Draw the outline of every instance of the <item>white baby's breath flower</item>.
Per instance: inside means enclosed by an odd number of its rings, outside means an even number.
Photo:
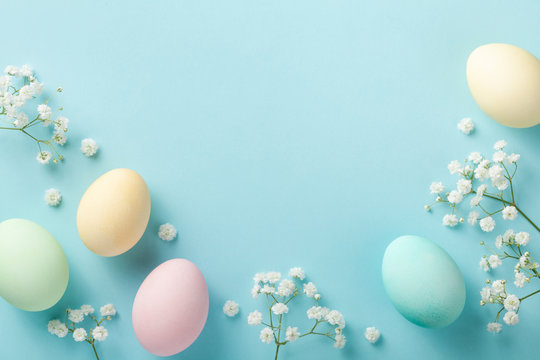
[[[484,255],[481,259],[479,264],[481,268],[485,271],[489,271],[490,269],[488,260]]]
[[[29,123],[28,118],[28,117],[25,113],[21,112],[16,116],[16,120],[13,121],[13,125],[18,128],[22,128],[28,124]]]
[[[264,282],[262,283],[267,282],[266,273],[256,273],[253,278],[253,279],[255,283]]]
[[[254,299],[257,299],[259,294],[261,290],[261,288],[259,284],[257,282],[253,287],[251,291],[251,294]]]
[[[479,213],[475,211],[471,211],[469,214],[468,219],[468,223],[472,226],[474,226],[477,222],[480,215]]]
[[[460,179],[457,183],[457,190],[459,193],[464,195],[470,193],[472,188],[472,184],[471,180],[465,179]]]
[[[256,310],[255,310],[248,315],[248,324],[252,326],[256,326],[262,323],[262,313]]]
[[[507,156],[505,152],[501,151],[498,151],[493,154],[493,158],[492,158],[494,162],[501,163],[505,161]]]
[[[113,304],[106,304],[100,308],[100,312],[102,316],[112,316],[116,315],[116,310]]]
[[[172,240],[176,237],[177,233],[176,229],[173,225],[169,223],[166,223],[159,226],[158,237],[163,240],[167,241],[171,241]]]
[[[482,289],[480,292],[482,302],[486,303],[490,302],[491,294],[491,288],[487,286],[483,288]]]
[[[33,76],[33,70],[30,66],[26,65],[23,65],[20,69],[19,74],[21,75],[19,76],[29,77]]]
[[[90,157],[95,155],[98,149],[98,145],[97,145],[96,141],[90,138],[86,138],[81,141],[81,151],[85,156]]]
[[[516,272],[515,275],[514,285],[517,287],[522,288],[523,288],[526,282],[529,282],[529,278],[524,274],[520,272]]]
[[[459,221],[458,220],[457,216],[454,214],[448,214],[443,217],[443,221],[442,222],[444,226],[453,227],[457,225]]]
[[[515,235],[515,240],[518,245],[523,246],[527,245],[529,243],[530,239],[530,234],[527,232],[520,232],[516,234]]]
[[[19,68],[15,66],[11,65],[7,65],[4,71],[4,72],[9,75],[14,76],[19,76],[20,72]]]
[[[289,326],[286,331],[286,340],[290,342],[294,342],[295,341],[299,338],[300,334],[297,327],[291,327]]]
[[[492,232],[496,224],[492,217],[486,217],[482,219],[481,219],[479,224],[480,224],[481,229],[485,232]]]
[[[497,249],[501,249],[503,244],[503,238],[500,234],[499,236],[497,236],[495,241],[495,245]]]
[[[224,314],[230,317],[233,317],[238,314],[239,310],[239,304],[234,301],[230,300],[226,301],[223,307],[223,310]]]
[[[268,327],[266,327],[262,329],[260,333],[260,339],[263,343],[270,344],[274,339],[274,337],[272,329]]]
[[[512,220],[516,219],[518,214],[517,209],[513,206],[505,206],[502,212],[503,219],[506,220]]]
[[[280,281],[281,277],[281,273],[273,271],[274,272],[270,272],[266,273],[266,279],[271,283],[275,283],[279,281]]]
[[[367,327],[365,331],[364,336],[368,342],[372,343],[376,343],[378,340],[380,336],[380,332],[377,328],[373,327]]]
[[[320,320],[324,318],[330,311],[328,308],[324,308],[320,306],[314,306],[307,310],[307,317],[310,319]]]
[[[73,331],[73,337],[76,342],[80,342],[86,340],[87,333],[85,329],[83,328],[78,328]]]
[[[273,294],[275,292],[275,288],[272,286],[266,285],[266,283],[260,291],[260,293],[270,295],[268,294]]]
[[[56,131],[67,132],[68,130],[69,119],[63,116],[59,116],[54,122],[54,127]]]
[[[502,263],[501,259],[496,255],[490,255],[490,256],[488,259],[489,264],[491,268],[495,268],[501,265]]]
[[[44,164],[48,164],[50,161],[52,157],[52,156],[51,152],[47,151],[40,151],[37,156],[36,159],[39,163]]]
[[[321,299],[321,295],[317,293],[317,294],[314,295],[314,299],[317,301],[319,301]]]
[[[60,322],[58,319],[53,320],[49,321],[48,326],[48,331],[52,334],[62,338],[66,336],[68,332],[68,330],[65,324]]]
[[[65,132],[61,131],[55,131],[52,136],[51,140],[55,143],[62,146],[66,143],[67,139]]]
[[[506,310],[510,311],[514,311],[518,310],[520,305],[520,301],[518,297],[516,295],[510,294],[509,296],[508,294],[504,301],[504,306]]]
[[[478,152],[471,152],[469,156],[468,155],[468,160],[473,162],[475,164],[481,163],[479,162],[482,161],[483,158],[482,155]]]
[[[449,171],[451,175],[455,174],[460,173],[463,171],[463,167],[459,161],[455,160],[454,160],[449,163],[448,168]]]
[[[61,203],[62,197],[60,191],[56,189],[52,188],[45,190],[45,194],[44,199],[46,203],[50,206],[57,206]]]
[[[520,159],[520,155],[518,154],[513,153],[509,155],[508,155],[506,159],[507,164],[510,164],[508,165],[515,163]]]
[[[513,311],[508,311],[504,316],[503,318],[504,322],[508,325],[515,325],[519,322],[519,318],[518,314]]]
[[[37,110],[39,114],[39,118],[43,120],[46,120],[42,123],[46,126],[48,126],[50,123],[51,122],[47,120],[50,120],[52,113],[51,109],[48,105],[44,104],[40,104],[39,106],[38,104]]]
[[[297,279],[302,280],[305,278],[305,274],[303,270],[299,267],[294,267],[289,270],[289,276],[295,278],[299,278]]]
[[[78,323],[83,321],[84,319],[84,313],[80,310],[74,309],[76,310],[69,310],[68,317],[69,320],[75,323]]]
[[[86,317],[87,316],[90,314],[93,314],[95,310],[94,309],[91,305],[82,305],[80,309]]]
[[[482,196],[477,196],[479,195],[472,197],[470,201],[470,205],[471,207],[475,207],[479,205],[482,199]]]
[[[346,337],[342,334],[339,334],[335,335],[334,343],[334,347],[340,349],[344,348],[344,347],[346,343]]]
[[[449,202],[455,204],[459,204],[463,199],[463,195],[459,192],[455,190],[452,190],[448,195],[447,199],[448,199]]]
[[[283,303],[275,303],[271,308],[272,312],[276,315],[280,315],[283,314],[288,313],[288,306]]]
[[[294,282],[288,279],[283,279],[285,280],[282,280],[278,287],[277,294],[280,296],[287,296],[291,295],[294,291],[295,290],[295,286]]]
[[[108,333],[107,329],[102,326],[98,326],[92,330],[92,336],[95,340],[99,341],[103,341],[107,338],[108,334]]]
[[[331,310],[328,314],[326,314],[324,318],[332,325],[338,325],[338,329],[339,328],[343,329],[345,326],[345,320],[343,316],[339,311],[335,310]]]
[[[488,331],[492,333],[498,333],[501,331],[502,327],[501,323],[493,322],[492,323],[488,323],[487,328]]]
[[[506,294],[505,285],[505,281],[503,280],[495,280],[492,284],[491,290],[494,296],[502,296]]]
[[[317,289],[315,285],[311,282],[308,282],[310,283],[304,284],[304,288],[303,291],[307,296],[311,298],[312,297],[317,293]]]
[[[460,131],[465,134],[468,135],[474,130],[474,124],[472,120],[472,119],[467,117],[460,120],[457,126]]]
[[[504,140],[501,140],[497,141],[494,145],[494,149],[497,150],[502,150],[507,144],[508,143]]]
[[[433,182],[430,186],[430,190],[431,194],[437,194],[441,193],[445,191],[445,188],[442,182]]]

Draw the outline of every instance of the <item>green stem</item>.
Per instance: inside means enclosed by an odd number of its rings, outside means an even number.
[[[91,342],[92,348],[93,350],[97,360],[99,360],[99,356],[98,355],[93,341],[92,344]]]
[[[518,212],[533,226],[539,233],[540,231],[540,227],[539,227],[528,217],[526,215],[516,204],[490,195],[484,194],[484,196],[503,203],[504,204],[510,205],[515,207]]]
[[[279,349],[281,345],[282,344],[277,344],[275,356],[275,360],[279,359],[278,358]]]
[[[523,301],[525,299],[538,293],[540,293],[540,290],[538,290],[524,297],[519,299],[521,301]]]

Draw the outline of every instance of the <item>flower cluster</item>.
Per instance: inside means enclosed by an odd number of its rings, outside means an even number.
[[[506,154],[503,150],[507,144],[503,139],[494,145],[495,152],[491,159],[485,158],[478,152],[472,152],[463,164],[455,159],[448,166],[449,173],[459,176],[455,189],[448,191],[442,182],[433,182],[430,186],[430,192],[436,196],[435,203],[446,204],[453,210],[442,218],[443,225],[453,227],[465,221],[465,217],[461,216],[458,207],[467,197],[471,197],[469,204],[472,210],[468,213],[467,222],[474,227],[477,223],[484,232],[492,232],[496,225],[495,215],[500,213],[503,220],[511,221],[516,219],[519,214],[524,215],[520,208],[516,205],[512,180],[516,173],[520,154]],[[499,203],[498,208],[489,211],[486,205],[484,199],[489,199]],[[425,210],[430,211],[433,204],[425,205]],[[528,218],[524,216],[536,229],[540,231]],[[509,192],[504,190],[509,190],[510,197],[505,196]]]
[[[254,326],[264,326],[259,335],[261,342],[269,344],[273,342],[276,346],[276,360],[280,347],[309,335],[320,335],[331,339],[337,349],[345,346],[346,340],[343,330],[345,326],[345,319],[339,311],[324,307],[319,304],[321,297],[314,283],[305,281],[306,276],[301,268],[296,267],[289,270],[289,278],[282,278],[282,274],[278,272],[258,273],[254,276],[254,285],[251,291],[252,297],[256,299],[260,296],[266,298],[268,310],[269,319],[264,322],[262,313],[256,310],[248,314],[248,324]],[[315,304],[306,311],[307,318],[314,322],[310,329],[302,332],[295,326],[286,326],[286,315],[290,310],[291,301],[299,296],[305,296],[314,300]]]
[[[41,95],[44,85],[38,81],[34,75],[34,71],[27,64],[19,68],[11,65],[6,67],[4,71],[5,75],[0,76],[0,120],[7,125],[0,127],[1,130],[8,130],[20,132],[28,136],[36,142],[39,150],[36,159],[40,164],[56,163],[64,158],[56,150],[54,144],[62,146],[66,143],[69,120],[63,116],[57,116],[48,104],[50,98],[37,105],[36,110],[37,115],[30,117],[24,110],[28,101],[36,98]],[[30,128],[40,124],[50,128],[52,124],[53,132],[49,139],[39,139],[37,136],[30,133]],[[56,92],[62,92],[62,88],[58,88]],[[61,107],[56,111],[62,111]]]
[[[101,324],[105,321],[110,320],[116,315],[116,309],[111,303],[100,307],[101,320],[97,318],[93,315],[95,311],[93,307],[89,305],[83,305],[78,309],[67,309],[64,322],[62,322],[58,319],[51,320],[48,324],[48,330],[50,333],[62,338],[71,333],[75,342],[86,342],[91,345],[97,360],[99,359],[95,345],[95,341],[104,341],[108,335],[108,330]],[[79,327],[77,326],[85,320],[85,316],[91,319],[96,323],[95,327],[91,328],[87,331],[84,327]]]
[[[500,140],[495,143],[491,159],[486,158],[477,152],[471,153],[463,164],[456,160],[452,161],[448,166],[450,173],[459,176],[455,189],[447,191],[442,182],[433,182],[430,187],[430,192],[436,196],[435,204],[447,204],[453,211],[443,216],[443,225],[453,227],[465,221],[458,211],[458,204],[462,203],[467,196],[471,196],[469,204],[471,209],[467,217],[467,222],[472,226],[478,225],[483,232],[492,232],[501,218],[503,222],[515,220],[518,216],[522,216],[534,229],[540,232],[540,228],[517,206],[513,181],[516,174],[520,155],[515,153],[507,154],[504,150],[507,145],[506,141]],[[479,265],[485,271],[490,271],[502,265],[504,260],[514,261],[513,285],[517,288],[522,288],[534,278],[540,278],[540,274],[537,269],[540,265],[525,248],[531,240],[531,235],[524,231],[517,232],[509,228],[503,234],[496,236],[492,248],[482,240],[481,244],[489,251],[489,255],[482,255]],[[499,306],[494,322],[488,323],[487,330],[493,333],[499,333],[503,327],[500,318],[501,313],[506,310],[501,320],[508,325],[516,325],[519,321],[518,313],[522,301],[540,292],[540,290],[533,291],[527,295],[520,298],[516,295],[508,293],[506,288],[507,282],[503,278],[494,281],[486,280],[487,285],[481,291],[481,305],[493,304]],[[432,205],[425,205],[426,210],[431,211]],[[495,208],[491,209],[495,203]]]

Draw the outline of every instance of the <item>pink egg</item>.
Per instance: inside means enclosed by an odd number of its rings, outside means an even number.
[[[203,275],[196,265],[185,259],[173,259],[165,262],[154,269],[146,278],[141,285],[135,297],[132,312],[132,321],[136,337],[142,346],[150,353],[160,356],[170,356],[181,352],[191,345],[197,338],[204,327],[208,315],[209,303],[208,289]]]

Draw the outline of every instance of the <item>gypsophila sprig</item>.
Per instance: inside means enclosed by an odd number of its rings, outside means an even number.
[[[116,310],[113,304],[107,304],[100,308],[101,318],[98,319],[94,314],[95,310],[91,305],[83,305],[78,309],[66,309],[65,319],[63,323],[57,319],[49,321],[48,326],[48,331],[52,334],[62,338],[71,333],[75,342],[86,342],[90,344],[97,360],[100,360],[95,345],[95,341],[104,341],[108,336],[108,330],[102,324],[106,321],[111,320],[116,314]],[[87,319],[91,319],[96,326],[87,330],[80,325]]]
[[[317,335],[332,339],[335,348],[343,348],[346,343],[346,339],[342,332],[345,327],[345,319],[339,311],[320,306],[319,302],[321,298],[316,286],[311,282],[305,282],[305,273],[301,268],[295,267],[289,270],[289,278],[283,278],[280,272],[257,273],[254,277],[254,284],[250,294],[256,299],[260,296],[266,299],[267,310],[266,315],[268,319],[263,319],[263,314],[256,310],[248,315],[248,324],[252,326],[264,326],[259,334],[260,341],[267,344],[274,343],[276,347],[275,359],[277,359],[281,347],[310,335]],[[301,296],[306,296],[314,301],[314,305],[306,311],[307,318],[313,321],[312,325],[304,331],[299,331],[299,326],[286,326],[286,315],[292,311],[291,302]]]
[[[462,165],[457,159],[448,164],[449,173],[459,175],[455,190],[446,191],[446,187],[440,182],[433,182],[430,187],[430,192],[436,196],[435,203],[426,205],[430,211],[434,204],[442,204],[451,208],[451,213],[443,215],[443,225],[450,227],[457,226],[461,217],[457,204],[466,203],[464,199],[468,197],[470,210],[466,221],[472,226],[478,225],[483,232],[493,232],[498,224],[510,223],[521,216],[539,233],[540,229],[524,212],[517,204],[516,191],[513,180],[517,174],[519,154],[508,154],[504,151],[508,144],[503,139],[494,144],[491,158],[485,157],[479,152],[471,152]],[[482,240],[481,244],[488,252],[480,258],[479,265],[484,271],[489,272],[501,266],[505,260],[514,263],[512,286],[518,289],[525,288],[534,277],[540,279],[539,264],[525,247],[530,243],[531,235],[524,231],[519,232],[509,229],[495,237],[493,247]],[[494,320],[486,326],[490,333],[501,333],[502,323],[512,326],[519,323],[519,311],[523,301],[540,292],[540,288],[531,289],[528,294],[520,297],[507,291],[507,282],[504,278],[493,281],[488,279],[480,292],[480,306],[491,305],[499,307]]]
[[[30,105],[30,99],[37,99],[42,93],[44,85],[37,80],[32,69],[27,64],[19,68],[11,65],[6,67],[4,71],[5,75],[0,76],[0,123],[0,130],[8,130],[21,133],[33,140],[39,149],[35,159],[42,164],[56,163],[64,158],[56,150],[55,145],[63,146],[66,142],[69,120],[63,116],[58,116],[58,112],[63,111],[62,107],[53,110],[49,105],[50,97],[41,103]],[[51,138],[43,139],[31,131],[33,127],[40,124],[52,128]],[[34,115],[28,116],[30,106],[32,107]],[[62,92],[62,88],[58,88],[56,92]]]

